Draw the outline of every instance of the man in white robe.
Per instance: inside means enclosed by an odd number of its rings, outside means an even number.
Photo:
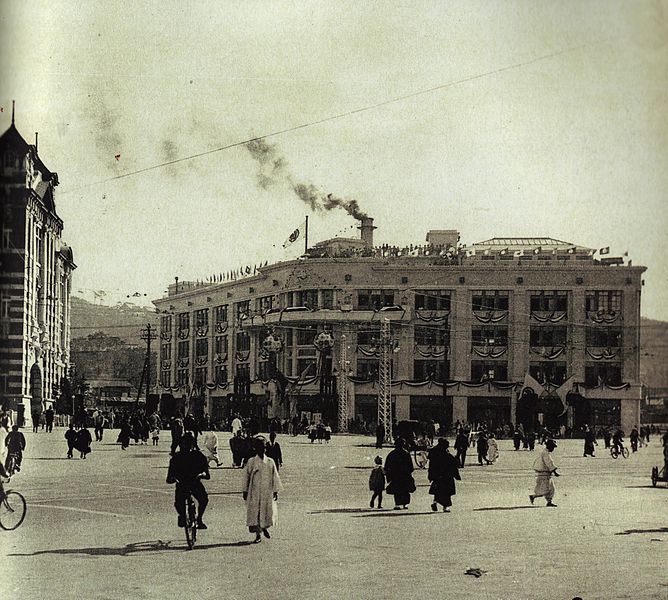
[[[267,529],[275,524],[276,516],[275,502],[278,497],[278,493],[283,489],[277,468],[273,460],[265,455],[265,439],[256,437],[253,441],[256,454],[246,462],[243,495],[247,508],[247,525],[250,532],[256,533],[255,543],[261,542],[261,533],[267,538],[271,537]]]
[[[534,493],[528,497],[533,505],[535,497],[546,497],[548,507],[556,507],[557,505],[552,502],[555,492],[554,484],[551,479],[552,475],[558,478],[557,468],[552,459],[551,453],[557,446],[553,439],[548,439],[542,452],[536,458],[533,464],[533,468],[536,474],[536,483]]]
[[[218,452],[218,439],[216,435],[213,431],[208,431],[203,433],[200,439],[199,446],[200,444],[200,450],[204,455],[209,463],[212,461],[216,461],[216,466],[221,466],[222,462],[219,457]]]

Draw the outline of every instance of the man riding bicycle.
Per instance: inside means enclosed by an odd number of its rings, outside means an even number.
[[[207,459],[195,446],[195,441],[191,434],[187,433],[180,440],[179,449],[170,460],[166,482],[170,484],[176,482],[174,505],[178,514],[178,527],[185,527],[185,505],[187,497],[190,493],[197,500],[198,508],[197,529],[208,529],[202,520],[208,501],[208,495],[200,479],[210,479]]]
[[[7,448],[7,457],[5,463],[5,468],[9,471],[9,466],[13,456],[15,461],[14,466],[15,471],[20,471],[21,463],[22,463],[23,451],[26,447],[26,441],[23,433],[19,431],[18,425],[13,425],[12,431],[8,433],[5,439],[5,445]]]
[[[617,429],[613,436],[612,442],[613,448],[615,448],[619,454],[621,453],[624,447],[623,443],[623,439],[624,433],[621,429]]]

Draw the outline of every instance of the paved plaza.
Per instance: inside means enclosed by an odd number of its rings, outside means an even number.
[[[431,513],[426,471],[415,471],[418,488],[407,511],[392,511],[392,497],[385,497],[383,510],[369,509],[368,475],[376,452],[372,437],[335,436],[330,444],[310,444],[305,437],[279,436],[286,464],[280,473],[286,490],[279,496],[279,521],[270,539],[254,546],[245,525],[245,510],[240,491],[243,472],[230,468],[229,433],[218,433],[224,466],[212,469],[206,531],[200,532],[195,550],[186,552],[183,531],[177,528],[172,486],[165,485],[170,433],[165,431],[159,447],[131,445],[126,452],[114,443],[118,432],[108,430],[86,460],[67,460],[63,428],[50,434],[25,432],[28,446],[22,472],[13,478],[9,487],[22,491],[29,505],[24,524],[14,532],[0,531],[1,597],[26,599],[39,598],[349,598],[353,599],[418,598],[526,599],[668,598],[668,488],[651,486],[650,469],[662,459],[659,437],[631,457],[614,460],[599,445],[596,458],[583,458],[581,440],[560,441],[554,456],[563,476],[555,480],[557,509],[545,508],[543,498],[531,506],[527,497],[533,486],[532,453],[512,450],[511,441],[500,440],[500,461],[484,468],[473,464],[473,448],[450,514]],[[486,572],[479,578],[464,574],[472,566]]]

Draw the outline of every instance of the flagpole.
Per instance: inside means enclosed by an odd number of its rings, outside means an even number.
[[[308,249],[308,214],[305,218],[305,253],[307,253]]]

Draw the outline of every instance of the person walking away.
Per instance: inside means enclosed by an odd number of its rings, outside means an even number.
[[[54,410],[50,405],[44,413],[45,419],[45,429],[47,433],[51,433],[53,429],[54,415]]]
[[[220,467],[222,463],[219,458],[218,453],[218,439],[216,434],[212,431],[206,431],[202,436],[200,445],[202,454],[204,455],[207,460],[207,464],[215,460],[216,466]]]
[[[102,411],[98,410],[96,415],[94,419],[94,425],[95,441],[102,441],[105,424],[105,417]]]
[[[376,437],[376,449],[381,449],[385,440],[386,431],[384,426],[382,423],[378,423],[375,433]]]
[[[39,430],[41,411],[39,410],[34,410],[36,411],[32,411],[31,415],[32,421],[32,429],[33,433],[37,433]]]
[[[75,448],[80,452],[80,458],[85,460],[87,454],[91,452],[92,437],[88,429],[84,425],[77,433]]]
[[[452,505],[451,497],[456,494],[455,480],[461,480],[459,472],[457,459],[448,452],[449,442],[444,438],[439,438],[437,444],[429,453],[429,458],[428,479],[431,483],[428,493],[434,496],[431,506],[432,511],[436,512],[439,504],[443,507],[443,512],[449,512]]]
[[[395,439],[394,448],[387,456],[385,462],[385,473],[388,484],[386,490],[387,493],[394,496],[395,505],[394,510],[407,509],[411,499],[411,493],[415,492],[416,488],[412,473],[414,469],[412,460],[410,455],[406,449],[404,440],[400,437]]]
[[[382,465],[382,459],[380,456],[376,456],[374,460],[375,465],[372,469],[369,479],[369,488],[372,492],[372,496],[370,502],[370,508],[374,508],[374,503],[377,498],[378,500],[378,509],[382,508],[382,502],[383,492],[385,488],[385,474]]]
[[[247,461],[244,473],[243,498],[246,503],[246,523],[250,532],[257,534],[254,543],[260,543],[262,534],[269,539],[270,535],[268,529],[276,523],[276,511],[275,502],[278,498],[278,493],[283,489],[278,470],[273,460],[265,454],[265,438],[254,438],[253,443],[255,455]]]
[[[595,434],[592,428],[585,424],[584,439],[584,450],[583,457],[589,456],[594,457],[594,446],[597,445]]]
[[[170,454],[173,456],[180,444],[180,440],[184,433],[184,429],[183,422],[179,415],[177,415],[172,418],[171,423],[171,436],[172,440],[171,445],[171,450]]]
[[[515,426],[513,433],[513,440],[514,450],[517,451],[521,448],[520,447],[522,440],[522,434],[518,426]]]
[[[266,447],[265,452],[267,456],[273,460],[275,464],[278,471],[279,471],[283,464],[281,445],[275,440],[277,436],[275,432],[271,432],[269,437],[269,441]]]
[[[636,452],[638,448],[639,434],[639,430],[638,432],[637,426],[634,426],[630,433],[630,443],[632,451],[632,452]]]
[[[464,468],[465,464],[466,455],[469,445],[468,436],[462,427],[458,431],[456,438],[454,446],[456,451],[456,457],[458,461],[460,468]]]
[[[23,433],[19,431],[19,425],[14,424],[11,431],[6,435],[4,444],[7,449],[7,456],[5,464],[5,468],[8,470],[9,456],[13,454],[16,456],[15,469],[18,473],[22,462],[23,452],[26,447],[26,441]]]
[[[613,435],[612,440],[612,447],[613,445],[616,449],[620,454],[624,446],[623,443],[624,432],[621,429],[617,429]]]
[[[492,464],[498,459],[499,455],[498,444],[494,434],[490,432],[489,434],[487,455],[486,458],[488,464]]]
[[[551,439],[546,440],[544,448],[534,461],[533,468],[536,474],[536,482],[534,492],[528,497],[532,505],[536,497],[545,497],[548,507],[556,507],[557,505],[552,502],[555,492],[554,484],[551,479],[553,474],[556,478],[560,476],[550,454],[558,445]]]
[[[156,409],[148,418],[149,427],[152,440],[152,445],[157,446],[159,442],[159,438],[160,430],[162,427],[162,423],[159,415]]]
[[[611,434],[609,428],[606,427],[603,431],[603,436],[605,445],[605,449],[609,449],[611,445]]]
[[[292,436],[295,437],[298,435],[299,431],[300,421],[299,417],[296,414],[292,419]]]
[[[529,431],[526,436],[527,440],[528,450],[530,451],[534,451],[536,439],[536,435],[534,431]]]
[[[243,444],[241,428],[237,430],[234,436],[230,438],[229,442],[230,448],[232,455],[232,467],[241,467],[242,465]]]
[[[197,444],[198,435],[202,433],[197,422],[192,413],[188,413],[183,421],[183,428],[184,432],[191,432],[195,441],[195,444]]]
[[[176,484],[175,490],[174,505],[178,515],[177,526],[185,527],[185,505],[188,494],[192,494],[198,503],[197,529],[208,529],[202,520],[208,503],[208,495],[200,479],[211,479],[206,458],[196,447],[193,436],[189,433],[185,433],[180,439],[178,449],[170,459],[166,481],[169,484]]]
[[[241,430],[242,428],[242,423],[240,419],[238,414],[235,414],[233,421],[232,419],[231,428],[232,436],[236,436],[237,432]]]
[[[68,430],[65,432],[64,436],[66,440],[68,445],[67,458],[70,459],[73,457],[73,451],[75,447],[77,438],[77,432],[74,428],[74,424],[70,422]]]
[[[130,423],[126,416],[121,421],[119,434],[117,440],[121,445],[122,450],[126,450],[130,443],[130,440],[132,435],[132,431]]]
[[[478,463],[483,466],[483,460],[487,465],[490,462],[487,460],[488,442],[487,438],[484,431],[481,431],[478,436],[476,447],[477,447]]]

